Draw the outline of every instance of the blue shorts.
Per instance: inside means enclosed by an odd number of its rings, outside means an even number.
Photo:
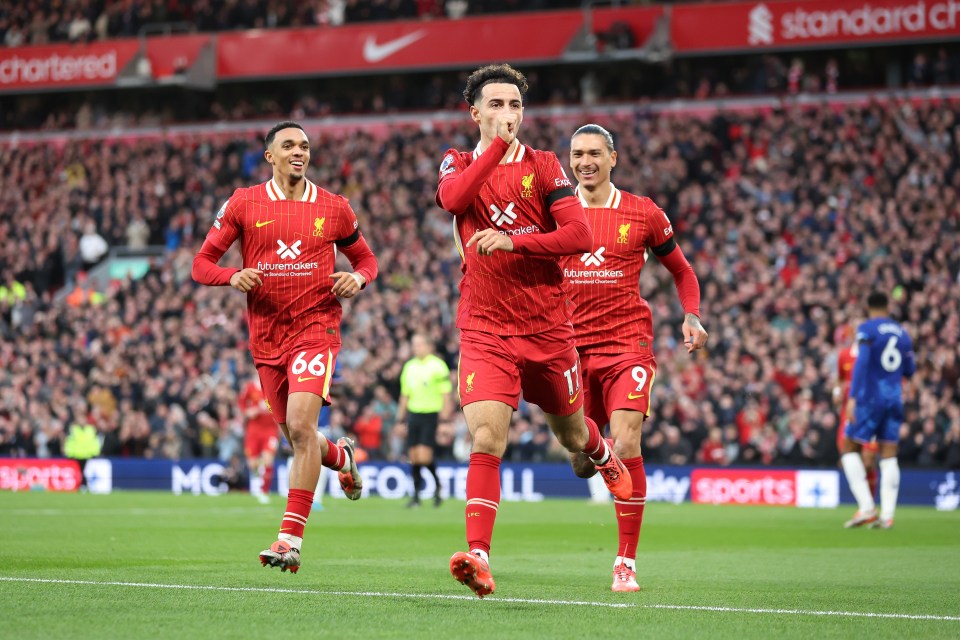
[[[868,443],[875,438],[879,442],[886,442],[897,443],[900,438],[900,428],[903,422],[903,412],[900,406],[879,407],[863,406],[857,405],[855,409],[855,420],[846,426],[845,435],[849,439],[862,444]]]

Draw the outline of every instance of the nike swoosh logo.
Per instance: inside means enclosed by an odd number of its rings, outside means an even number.
[[[418,30],[399,38],[378,44],[374,36],[368,36],[364,43],[362,54],[365,61],[369,63],[377,63],[393,55],[417,41],[426,35],[426,31]]]
[[[310,377],[306,377],[298,376],[298,382],[303,382],[317,379],[317,377],[316,376]]]
[[[255,224],[256,227],[259,228],[273,223],[276,220],[270,220],[263,222],[262,222],[258,220]]]
[[[635,395],[631,392],[632,393],[628,393],[628,399],[632,400],[634,399],[638,399],[644,397],[644,394],[641,394]]]
[[[623,517],[625,517],[637,515],[636,512],[626,513],[620,512],[619,515]]]
[[[579,390],[569,399],[568,403],[572,405],[577,399],[579,395],[580,391]]]

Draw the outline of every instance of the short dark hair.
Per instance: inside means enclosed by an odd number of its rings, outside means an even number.
[[[283,121],[274,125],[267,133],[264,139],[265,146],[267,149],[271,145],[279,131],[288,128],[296,128],[305,132],[303,128],[299,123],[292,121]]]
[[[607,129],[599,125],[593,123],[584,125],[577,129],[571,137],[571,141],[579,135],[588,134],[600,135],[604,140],[608,151],[612,153],[615,150],[613,136]]]
[[[887,310],[889,301],[887,294],[881,291],[872,291],[867,298],[867,305],[869,309],[878,310]]]
[[[486,65],[472,72],[467,80],[463,95],[467,103],[472,106],[479,97],[483,87],[490,83],[502,83],[515,85],[519,90],[522,98],[526,93],[529,87],[525,76],[507,63]]]

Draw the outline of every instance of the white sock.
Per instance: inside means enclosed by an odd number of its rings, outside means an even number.
[[[282,540],[288,542],[293,548],[300,549],[302,548],[302,537],[294,536],[290,534],[280,533],[278,536],[278,540]]]
[[[636,572],[636,564],[634,558],[628,558],[621,556],[617,556],[615,561],[614,568],[619,565],[623,564],[631,570]]]
[[[851,491],[857,502],[859,511],[864,513],[868,513],[875,510],[875,503],[866,479],[866,470],[863,464],[861,456],[859,452],[850,452],[842,455],[840,461],[849,484]]]
[[[595,465],[600,466],[606,464],[609,459],[610,455],[610,450],[605,439],[601,438],[600,442],[601,446],[599,453],[599,457],[596,458],[588,456],[593,461]]]
[[[346,447],[342,447],[344,461],[342,467],[341,465],[340,471],[349,471],[351,466],[351,458],[350,454],[347,450]]]
[[[488,553],[480,549],[472,549],[469,553],[476,555],[489,565],[489,557]]]
[[[881,511],[880,516],[883,521],[893,520],[897,502],[900,480],[900,472],[897,457],[882,458],[879,463],[880,473],[880,497]]]

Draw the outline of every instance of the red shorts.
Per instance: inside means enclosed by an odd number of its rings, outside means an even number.
[[[527,401],[536,404],[547,413],[559,416],[571,415],[583,406],[579,359],[574,344],[574,333],[571,325],[566,324],[544,333],[521,336],[501,336],[473,330],[461,329],[461,350],[458,377],[458,389],[462,407],[475,401],[494,400],[508,404],[516,411],[521,393]]]
[[[628,353],[624,354],[587,354],[581,356],[584,386],[586,390],[585,413],[601,427],[609,422],[610,415],[615,410],[623,409],[642,412],[645,416],[649,416],[652,387],[656,373],[656,362],[652,354]]]
[[[341,344],[315,343],[294,348],[276,363],[255,362],[264,395],[274,419],[278,423],[283,425],[286,421],[287,401],[290,394],[296,392],[308,392],[320,396],[325,404],[329,404],[329,392],[336,359]]]
[[[269,430],[261,428],[248,428],[245,434],[244,441],[244,451],[247,458],[257,458],[266,452],[275,456],[278,446],[278,432],[275,424],[273,429]]]

